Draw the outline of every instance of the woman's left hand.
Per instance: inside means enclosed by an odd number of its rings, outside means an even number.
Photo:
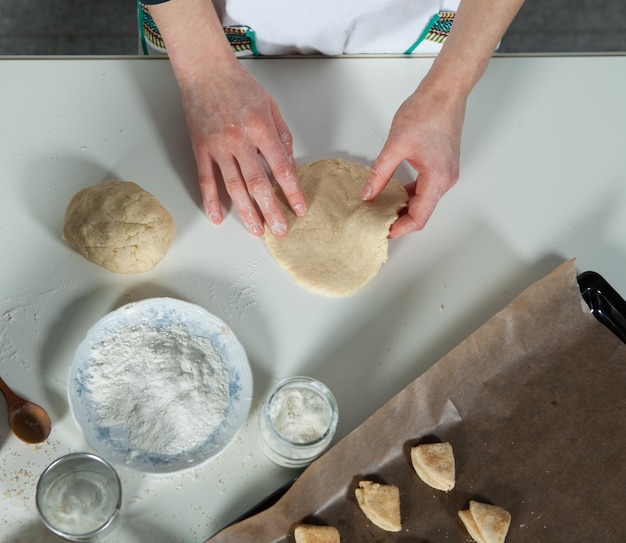
[[[407,233],[421,230],[426,224],[443,194],[457,182],[459,175],[460,141],[465,112],[466,100],[453,97],[444,89],[429,86],[429,81],[425,80],[418,88],[399,108],[393,119],[387,141],[371,168],[370,175],[361,195],[364,199],[371,200],[385,187],[402,161],[406,160],[417,172],[416,181],[405,187],[409,193],[409,201],[406,210],[391,227],[389,237],[395,238]]]

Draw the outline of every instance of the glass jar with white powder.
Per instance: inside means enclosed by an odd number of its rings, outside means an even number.
[[[121,502],[121,485],[119,477],[112,466],[99,456],[89,453],[71,453],[54,461],[43,473],[38,482],[36,492],[36,503],[41,519],[47,528],[60,539],[73,542],[89,542],[98,541],[111,532],[119,521]]]
[[[336,401],[332,393],[323,383],[308,377],[292,377],[278,383],[268,395],[259,412],[259,441],[261,448],[268,458],[277,464],[288,467],[304,467],[322,454],[332,441],[336,430],[338,419],[338,410]]]

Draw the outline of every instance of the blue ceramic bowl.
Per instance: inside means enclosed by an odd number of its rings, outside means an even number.
[[[234,439],[246,421],[250,410],[253,386],[252,375],[245,351],[232,331],[224,322],[197,305],[171,298],[153,298],[128,304],[106,315],[90,329],[76,351],[68,376],[68,398],[72,416],[89,444],[99,454],[111,463],[125,466],[142,472],[169,474],[197,467],[222,452]],[[160,333],[174,327],[203,342],[209,341],[213,348],[213,357],[217,352],[223,364],[221,387],[227,387],[228,399],[222,398],[223,410],[208,435],[194,435],[193,443],[187,449],[171,451],[165,449],[153,450],[145,446],[145,441],[132,440],[131,424],[109,418],[102,406],[105,401],[101,388],[92,387],[96,372],[102,372],[102,345],[110,345],[137,326]],[[136,386],[149,387],[163,387],[156,374],[153,379],[149,375]],[[188,412],[181,423],[189,424],[189,417],[201,417],[202,413]],[[181,409],[179,405],[170,405],[165,410]],[[164,414],[154,413],[155,421]],[[196,358],[191,364],[204,363]],[[150,392],[159,394],[159,389]],[[131,353],[135,348],[131,342]]]

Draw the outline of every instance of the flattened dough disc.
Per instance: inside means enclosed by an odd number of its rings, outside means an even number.
[[[340,296],[354,293],[375,277],[388,257],[388,235],[390,226],[396,219],[408,200],[408,194],[400,182],[392,179],[381,193],[373,201],[364,202],[359,195],[369,175],[369,169],[361,165],[336,159],[328,159],[301,165],[297,172],[308,203],[308,213],[303,217],[298,217],[290,210],[279,186],[277,192],[288,223],[288,234],[282,238],[276,238],[266,227],[265,242],[270,252],[277,262],[286,270],[295,282],[312,291],[329,296]]]

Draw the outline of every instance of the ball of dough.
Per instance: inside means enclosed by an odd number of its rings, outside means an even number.
[[[63,231],[63,239],[88,260],[113,272],[125,274],[138,273],[150,270],[165,256],[172,242],[175,230],[172,217],[154,196],[135,183],[116,180],[110,180],[81,190],[73,196],[66,210]]]

